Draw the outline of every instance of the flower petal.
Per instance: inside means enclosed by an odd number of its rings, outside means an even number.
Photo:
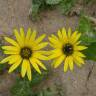
[[[22,41],[26,41],[25,40],[24,28],[22,26],[20,29],[20,35],[22,39]]]
[[[20,48],[13,46],[2,46],[2,49],[6,50],[9,51],[7,50],[12,51],[20,51]]]
[[[2,64],[8,62],[12,57],[13,56],[9,56],[5,58],[0,62],[0,64]]]
[[[36,31],[34,30],[31,35],[30,40],[30,42],[34,41],[36,37]]]
[[[36,46],[33,47],[33,50],[39,50],[47,46],[49,44],[46,42],[42,43],[41,43]]]
[[[4,37],[5,40],[13,45],[17,47],[19,47],[18,43],[12,39],[8,37]]]
[[[41,72],[37,64],[32,57],[31,59],[30,57],[30,61],[34,69],[40,74],[41,74]]]
[[[68,58],[66,58],[64,64],[64,72],[67,72],[69,63],[68,60]]]
[[[68,30],[68,38],[72,37],[71,36],[71,33],[72,31],[70,27]]]
[[[31,81],[32,76],[31,73],[31,68],[29,63],[27,66],[27,75],[29,80]]]
[[[53,59],[62,55],[63,55],[62,51],[59,49],[55,49],[48,52],[51,53],[48,57],[49,59]]]
[[[75,55],[79,57],[87,57],[85,55],[78,51],[75,51],[74,54]]]
[[[11,57],[8,63],[8,64],[12,64],[16,62],[20,59],[22,59],[20,55],[11,55]]]
[[[29,28],[26,35],[25,41],[25,45],[28,45],[29,39],[30,41],[31,33],[31,28]]]
[[[87,47],[85,46],[74,46],[74,50],[79,51],[87,49]]]
[[[70,40],[72,44],[75,44],[79,39],[81,35],[82,34],[77,32],[79,31],[75,31],[72,35]],[[77,35],[77,33],[78,33],[78,34]]]
[[[69,63],[69,67],[72,72],[73,70],[73,57],[72,56],[68,56],[70,57],[66,57],[70,60],[68,61]]]
[[[83,64],[84,64],[84,60],[80,57],[73,54],[74,62],[76,60],[78,63]]]
[[[22,60],[23,59],[19,59],[18,61],[11,66],[8,72],[10,73],[16,69],[20,64]]]
[[[62,43],[58,40],[54,39],[56,38],[48,37],[49,40],[54,47],[61,48],[62,47]]]
[[[17,41],[22,48],[24,45],[24,41],[22,41],[22,39],[20,35],[21,34],[19,34],[17,29],[14,29],[14,33]]]
[[[60,40],[63,40],[62,34],[60,30],[58,30],[58,36]]]
[[[36,53],[33,53],[33,57],[36,58],[40,59],[41,60],[48,60],[48,57],[43,55],[38,52],[34,52]]]
[[[59,57],[58,57],[53,65],[54,65],[54,68],[57,68],[61,63],[62,65],[63,60],[64,62],[65,56],[63,55]]]
[[[22,63],[21,72],[21,76],[24,77],[27,71],[27,67],[29,63],[29,61],[25,59],[24,59]]]
[[[19,52],[17,51],[4,51],[4,54],[15,54],[16,55],[17,54],[18,56]]]
[[[45,37],[47,35],[44,34],[42,35],[35,40],[36,44],[40,43]]]
[[[34,57],[34,62],[36,62],[39,66],[45,70],[47,70],[43,63],[39,60],[35,58]]]

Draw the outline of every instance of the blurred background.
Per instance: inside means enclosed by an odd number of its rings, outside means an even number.
[[[86,33],[83,34],[88,34],[88,36],[90,35],[89,31],[96,32],[96,0],[0,0],[0,33],[1,37],[0,38],[0,42],[2,42],[3,41],[2,36],[5,35],[13,36],[13,28],[17,28],[19,30],[20,27],[24,27],[25,31],[26,32],[29,26],[30,27],[38,31],[38,36],[41,34],[46,33],[48,37],[51,34],[56,34],[56,33],[60,28],[65,27],[67,30],[70,26],[71,27],[73,31],[77,29],[81,32],[81,31]],[[3,65],[0,65],[0,96],[96,96],[96,63],[92,61],[86,61],[86,64],[81,68],[77,68],[77,66],[76,65],[73,72],[68,71],[67,73],[63,73],[63,63],[62,66],[56,69],[49,68],[50,71],[47,73],[45,72],[42,76],[42,77],[36,75],[31,83],[26,78],[22,80],[21,81],[19,74],[15,72],[11,74],[8,74],[7,69],[8,71],[8,67],[4,66],[7,64]],[[44,63],[50,67],[51,63],[51,62],[50,63],[49,61]],[[96,38],[96,37],[93,36],[92,38],[93,42]],[[2,53],[1,51],[1,56],[0,58],[2,58]],[[45,38],[46,42],[47,38]],[[88,40],[90,41],[87,37]],[[47,50],[50,48],[46,49]]]

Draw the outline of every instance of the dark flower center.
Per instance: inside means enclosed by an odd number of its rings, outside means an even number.
[[[25,47],[23,48],[22,48],[20,53],[21,57],[25,59],[29,59],[30,58],[32,54],[32,50],[30,48],[26,47]]]
[[[64,54],[68,56],[73,54],[73,46],[70,44],[68,43],[63,46],[63,50]]]

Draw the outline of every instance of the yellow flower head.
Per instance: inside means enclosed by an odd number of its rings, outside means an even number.
[[[54,59],[52,64],[54,68],[57,68],[64,60],[64,71],[65,73],[68,69],[69,67],[71,71],[72,69],[73,71],[73,65],[74,63],[78,65],[80,67],[83,63],[84,65],[84,60],[82,59],[86,56],[80,52],[88,47],[82,46],[80,45],[80,41],[78,41],[81,35],[81,33],[79,33],[76,31],[72,33],[71,34],[71,30],[69,27],[68,31],[68,35],[65,29],[64,27],[63,29],[58,31],[58,37],[52,34],[51,37],[49,37],[50,44],[54,49],[50,51],[49,52],[50,56],[49,54],[49,59]]]
[[[39,68],[39,66],[46,70],[46,68],[40,60],[45,60],[48,58],[45,55],[46,51],[40,50],[45,47],[47,47],[45,46],[49,43],[45,42],[42,43],[41,41],[45,38],[45,34],[44,34],[38,38],[36,40],[36,31],[33,31],[32,33],[31,28],[29,28],[26,34],[26,35],[25,37],[24,30],[23,28],[20,28],[20,35],[18,31],[19,30],[14,29],[15,37],[16,37],[16,41],[8,37],[4,37],[6,41],[10,43],[12,45],[8,46],[3,46],[2,49],[4,49],[4,54],[8,54],[9,56],[2,60],[1,63],[3,63],[8,62],[11,66],[9,70],[9,73],[13,71],[20,65],[21,65],[21,76],[24,77],[26,73],[27,75],[29,80],[31,80],[31,64],[32,66],[37,72],[41,74],[41,72]]]

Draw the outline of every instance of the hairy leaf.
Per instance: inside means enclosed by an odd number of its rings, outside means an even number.
[[[83,16],[81,16],[79,23],[79,27],[78,28],[79,32],[83,33],[82,34],[81,39],[84,43],[88,45],[89,44],[93,42],[96,42],[96,32],[93,27],[89,19]]]
[[[59,4],[60,10],[61,10],[63,14],[67,15],[71,10],[75,4],[76,2],[76,0],[61,0],[63,1]]]

